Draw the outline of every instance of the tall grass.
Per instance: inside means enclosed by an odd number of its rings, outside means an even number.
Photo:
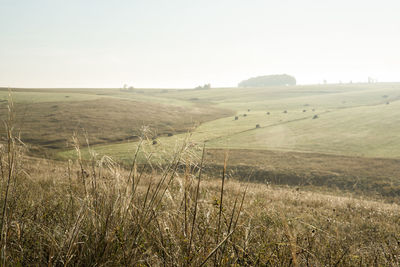
[[[195,266],[344,266],[398,266],[400,254],[400,234],[399,218],[400,210],[398,206],[369,201],[329,196],[287,188],[274,188],[265,185],[241,183],[228,178],[229,161],[226,155],[221,177],[205,177],[203,170],[207,163],[205,148],[200,159],[187,142],[178,148],[168,164],[139,164],[136,158],[142,147],[138,147],[130,168],[123,168],[107,156],[100,157],[88,146],[92,159],[84,162],[80,156],[81,145],[77,136],[72,139],[78,156],[77,160],[64,163],[30,158],[24,155],[23,146],[13,134],[12,117],[8,117],[6,142],[1,145],[0,156],[2,224],[1,231],[1,266]],[[149,142],[143,135],[141,143]],[[10,102],[10,114],[12,114],[12,102]]]
[[[80,144],[75,134],[72,138],[77,155],[76,163],[69,162],[64,177],[54,177],[44,169],[39,172],[46,177],[32,177],[28,175],[19,174],[16,168],[18,161],[25,162],[15,142],[12,130],[12,102],[10,101],[10,116],[6,124],[8,141],[1,151],[2,197],[1,237],[2,251],[1,258],[4,265],[13,264],[26,265],[32,264],[63,265],[79,265],[83,266],[108,264],[129,266],[136,265],[194,265],[199,266],[208,264],[210,258],[217,253],[235,231],[235,227],[220,225],[222,214],[231,221],[236,220],[241,212],[235,207],[231,214],[223,214],[221,209],[217,213],[214,207],[200,202],[201,195],[207,193],[201,189],[201,175],[204,156],[200,163],[188,149],[185,142],[165,168],[148,164],[138,166],[135,156],[129,172],[123,169],[110,158],[105,156],[98,158],[86,143],[93,158],[88,162],[83,162],[80,151]],[[214,234],[218,213],[218,235]],[[218,259],[230,252],[224,248],[225,253],[218,255]],[[187,170],[183,173],[177,173],[183,166]],[[217,240],[220,235],[224,236],[224,240]],[[135,154],[139,154],[140,146]]]

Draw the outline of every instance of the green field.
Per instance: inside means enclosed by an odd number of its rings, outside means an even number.
[[[220,165],[223,157],[220,152],[229,150],[232,155],[232,167],[244,165],[261,170],[259,176],[291,175],[289,180],[318,177],[319,184],[324,178],[343,188],[352,188],[354,182],[369,190],[375,188],[392,196],[400,186],[396,169],[400,155],[400,140],[398,136],[400,129],[400,84],[339,84],[261,88],[221,88],[188,90],[166,89],[136,89],[132,90],[110,89],[16,89],[12,91],[16,114],[16,131],[20,132],[22,140],[29,146],[32,155],[39,155],[62,160],[75,158],[76,154],[71,145],[71,137],[75,131],[80,138],[83,157],[87,159],[89,155],[83,132],[87,133],[93,154],[98,156],[107,155],[127,165],[132,161],[141,136],[145,137],[138,158],[144,163],[148,158],[157,163],[167,162],[184,145],[193,148],[199,158],[204,144],[208,152],[207,161]],[[0,108],[4,120],[7,110],[8,88],[0,91]]]
[[[276,150],[304,152],[314,152],[339,155],[368,157],[391,158],[400,158],[400,142],[397,137],[400,127],[400,85],[394,84],[369,85],[305,86],[254,89],[222,88],[206,90],[191,90],[181,91],[173,90],[162,93],[157,90],[149,90],[146,94],[148,101],[155,102],[160,98],[178,101],[195,102],[212,104],[217,107],[223,107],[233,110],[239,118],[235,120],[233,115],[204,123],[191,132],[191,141],[199,144],[205,143],[207,148]],[[135,149],[135,142],[96,146],[95,151],[126,159]],[[162,137],[158,138],[157,148],[172,149],[178,141],[184,139],[187,133],[170,137]],[[255,128],[258,123],[261,128]],[[313,120],[314,115],[319,117]]]

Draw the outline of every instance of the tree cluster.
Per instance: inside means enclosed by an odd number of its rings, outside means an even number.
[[[296,85],[296,81],[295,77],[285,74],[282,74],[278,75],[270,75],[260,76],[248,79],[243,81],[238,84],[239,87],[258,87],[277,86],[281,86]]]

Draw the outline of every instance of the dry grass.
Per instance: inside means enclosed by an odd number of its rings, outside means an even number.
[[[235,150],[230,150],[230,160],[231,170],[237,178],[244,179],[250,178],[253,181],[268,183],[298,186],[317,186],[323,188],[338,189],[360,194],[368,194],[369,196],[384,197],[388,201],[395,201],[399,204],[400,188],[400,182],[398,178],[400,175],[400,160],[396,159],[375,158],[371,158],[331,155],[327,154],[256,150]],[[217,149],[207,149],[207,157],[210,164],[215,166],[209,170],[218,170],[223,166],[220,162],[224,152]]]
[[[15,156],[14,165],[8,164],[7,143],[1,152],[2,194],[0,205],[5,208],[1,245],[1,257],[3,265],[94,266],[228,266],[266,266],[397,266],[400,255],[400,215],[400,207],[395,204],[386,204],[374,201],[314,193],[292,188],[283,188],[247,183],[243,184],[235,180],[206,177],[200,173],[208,159],[199,159],[187,147],[183,147],[166,168],[148,165],[138,165],[134,161],[130,170],[123,169],[106,156],[86,163],[80,161],[63,163],[22,157],[20,151],[12,150]],[[11,166],[13,170],[11,176],[7,176]],[[10,194],[7,201],[5,196],[7,189]],[[77,153],[80,147],[76,143]]]

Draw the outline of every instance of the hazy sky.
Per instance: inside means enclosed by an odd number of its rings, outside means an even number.
[[[235,86],[241,80],[258,75],[282,73],[295,75],[299,83],[318,83],[325,79],[329,82],[366,81],[368,76],[376,77],[381,81],[400,81],[400,0],[196,0],[46,0],[0,0],[0,86],[29,87],[121,87],[124,83],[138,87],[194,87],[200,84],[209,83],[216,87],[225,86]]]

